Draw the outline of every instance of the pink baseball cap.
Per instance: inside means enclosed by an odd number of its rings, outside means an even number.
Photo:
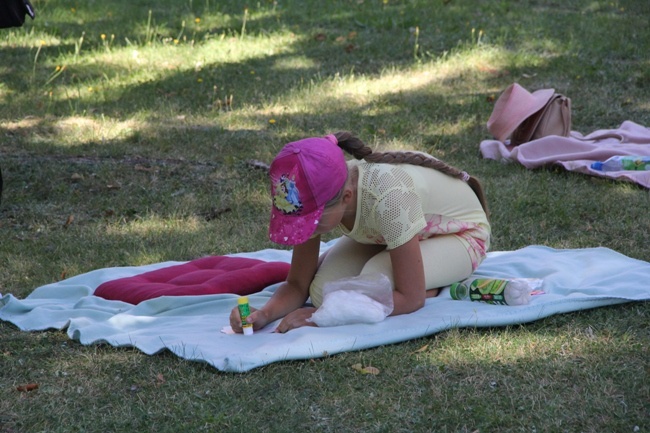
[[[294,245],[306,242],[314,234],[326,203],[336,196],[344,185],[347,178],[347,167],[344,155],[334,134],[323,137],[309,138],[286,144],[272,162],[270,168],[272,206],[269,229],[269,237],[272,242],[287,245]]]

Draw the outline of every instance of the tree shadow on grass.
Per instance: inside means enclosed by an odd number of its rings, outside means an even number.
[[[351,76],[379,82],[390,73],[408,80],[420,71],[412,65],[448,55],[442,51],[471,52],[481,50],[469,37],[472,24],[492,24],[491,34],[506,25],[487,16],[490,6],[454,6],[417,17],[412,10],[400,17],[400,6],[375,10],[358,2],[347,11],[323,15],[314,26],[297,17],[309,7],[295,3],[296,9],[251,19],[248,31],[294,33],[290,43],[278,50],[241,61],[207,62],[198,70],[172,69],[146,82],[140,82],[104,91],[96,83],[104,73],[109,77],[129,75],[129,67],[102,61],[72,65],[60,84],[76,84],[81,92],[65,100],[50,100],[45,88],[32,88],[29,62],[22,62],[23,80],[11,79],[5,68],[1,73],[11,97],[11,113],[19,118],[30,114],[29,122],[0,126],[0,148],[10,163],[3,163],[7,180],[3,211],[10,242],[34,242],[40,252],[25,259],[35,276],[41,271],[40,264],[51,258],[51,243],[42,240],[49,232],[65,246],[52,265],[54,275],[80,252],[61,235],[67,218],[74,213],[80,230],[76,232],[93,250],[87,263],[77,259],[81,270],[113,263],[101,250],[118,250],[120,262],[136,261],[135,255],[146,252],[143,242],[149,242],[150,257],[160,260],[186,258],[208,249],[207,239],[221,246],[215,250],[225,253],[256,244],[251,237],[237,235],[246,219],[262,226],[266,224],[266,209],[259,199],[266,190],[265,177],[246,172],[245,161],[253,157],[268,162],[286,141],[339,129],[350,129],[371,143],[389,143],[393,137],[414,141],[414,145],[480,175],[496,172],[491,166],[479,164],[478,142],[487,136],[484,125],[491,111],[496,90],[534,70],[535,76],[526,81],[526,86],[565,87],[576,102],[594,88],[589,84],[619,77],[614,69],[608,69],[602,79],[595,67],[577,84],[564,65],[573,61],[573,52],[560,52],[541,64],[515,63],[482,70],[483,65],[468,66],[441,76],[424,77],[406,89],[390,89],[359,101],[346,102],[346,96],[329,90]],[[194,234],[173,228],[151,236],[103,235],[93,244],[88,238],[114,224],[128,223],[141,217],[155,219],[192,219],[192,215],[229,206],[234,212],[224,214],[223,243],[210,233],[211,226],[199,227]],[[203,44],[227,45],[235,50],[243,46],[237,32],[242,22],[230,16],[229,21],[210,30],[212,35],[228,35]],[[75,142],[58,142],[67,134],[60,121],[77,116],[83,117],[98,134],[78,134]],[[616,95],[620,117],[631,112],[650,122],[648,108],[634,103],[623,105],[622,100],[641,97],[633,86]],[[564,223],[546,242],[566,238],[581,243],[581,213],[569,213],[575,220]],[[595,125],[611,118],[612,100],[591,98],[590,107],[602,110],[583,124]],[[120,123],[135,121],[133,127],[106,139],[102,136],[103,118]],[[320,96],[305,109],[286,112],[281,109],[283,100],[299,100],[307,94]],[[67,35],[75,35],[88,26],[112,28],[125,14],[72,28]],[[428,18],[434,22],[420,34],[418,60],[413,53],[415,42],[411,26]],[[3,48],[2,54],[14,60],[33,55],[35,48]],[[550,46],[573,33],[559,24],[558,33],[546,39]],[[179,245],[183,239],[197,239],[198,247],[169,248],[171,237]],[[570,201],[571,191],[554,184],[549,189]],[[516,46],[515,37],[491,44],[511,49]],[[525,206],[513,212],[512,218],[527,218],[529,211]],[[573,48],[589,50],[590,40],[575,40]],[[544,30],[531,22],[528,37]],[[52,66],[53,53],[44,52],[42,60]],[[132,32],[134,41],[145,37],[141,28]],[[216,104],[231,95],[235,98],[230,106]],[[229,2],[224,8],[242,12],[236,2]],[[61,46],[62,53],[74,51],[74,43]],[[51,72],[39,69],[36,74],[41,81]],[[229,127],[229,117],[237,116],[237,125],[253,125]],[[89,82],[97,89],[80,94]],[[589,193],[589,185],[578,182],[580,190]],[[170,18],[184,5],[166,12]],[[648,83],[647,75],[640,74],[639,83]],[[75,173],[84,177],[82,181],[73,181]],[[296,68],[296,59],[308,60]],[[621,51],[612,55],[620,60]],[[640,60],[630,57],[631,65]]]
[[[278,10],[272,5],[263,5],[256,15],[252,13],[248,21],[249,32],[274,34],[290,31],[295,37],[281,52],[262,54],[241,62],[218,62],[202,64],[199,70],[176,68],[160,73],[149,81],[123,85],[118,89],[103,89],[102,78],[128,76],[132,68],[103,62],[99,53],[99,61],[69,66],[69,71],[54,82],[71,87],[65,98],[52,100],[48,95],[47,86],[39,91],[27,91],[34,88],[33,77],[25,70],[23,80],[8,80],[8,73],[4,73],[12,99],[12,112],[41,116],[48,113],[55,116],[76,115],[100,115],[123,119],[135,116],[159,120],[157,113],[185,115],[215,115],[214,108],[224,108],[230,95],[235,98],[233,108],[256,107],[300,92],[305,83],[321,83],[328,78],[360,75],[376,79],[388,69],[412,68],[416,56],[433,59],[449,51],[466,49],[479,40],[471,36],[473,25],[488,27],[486,35],[503,33],[505,25],[488,16],[497,12],[510,16],[520,16],[523,12],[516,6],[454,5],[441,6],[423,2],[407,7],[400,5],[377,7],[361,3],[342,9],[340,5],[323,6],[313,12],[308,5],[289,3]],[[573,51],[589,51],[594,39],[587,36],[597,34],[603,45],[609,40],[602,31],[586,33],[584,39],[574,39],[576,28],[564,25],[576,12],[541,8],[541,12],[558,18],[557,28],[546,30],[530,21],[531,28],[522,30],[523,22],[515,29],[515,36],[502,42],[505,47],[517,40],[518,35],[536,41],[542,32],[545,45],[554,46],[569,38],[573,38]],[[237,2],[225,2],[214,16],[204,15],[204,21],[216,20],[219,24],[205,32],[205,40],[198,43],[242,49],[239,33],[243,28],[244,10]],[[113,12],[80,24],[66,15],[54,25],[56,34],[75,35],[87,28],[118,27],[121,20],[141,21],[149,6],[141,2],[129,7],[119,3],[110,7]],[[560,65],[572,61],[572,53],[559,53],[554,60],[534,67],[541,81],[549,77],[554,87],[561,87],[570,79]],[[167,34],[154,34],[153,40],[160,41],[176,33],[182,17],[189,12],[186,4],[171,8],[154,10],[155,22],[173,22]],[[509,65],[506,70],[499,69],[487,74],[486,83],[500,87],[530,71],[532,65]],[[612,56],[625,56],[631,45],[619,46],[622,37],[611,38]],[[41,60],[51,59],[57,49],[61,53],[74,51],[74,46],[68,45],[43,49]],[[138,42],[147,36],[141,25],[132,25],[127,36]],[[57,65],[50,64],[47,70],[38,68],[36,82],[44,83]],[[24,48],[3,49],[11,59],[28,54]],[[296,58],[309,59],[311,65],[298,68],[289,66]],[[87,49],[100,49],[102,43],[94,36]],[[416,41],[413,27],[426,21]],[[318,18],[315,24],[299,17],[304,13]],[[607,16],[608,10],[592,12],[597,16]],[[311,115],[319,118],[322,114],[320,110]],[[524,15],[522,19],[527,23],[531,18]],[[219,41],[218,35],[229,35]],[[410,94],[417,96],[418,89]]]

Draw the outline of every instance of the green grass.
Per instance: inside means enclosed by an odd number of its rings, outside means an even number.
[[[425,150],[483,179],[491,209],[494,235],[491,250],[514,250],[534,243],[557,248],[608,247],[640,260],[650,261],[650,195],[638,186],[570,173],[551,167],[534,171],[481,158],[478,149],[495,97],[514,80],[531,90],[552,86],[573,99],[573,129],[584,133],[619,126],[624,119],[650,126],[650,6],[642,0],[499,1],[455,0],[261,0],[247,4],[234,0],[72,2],[68,0],[34,0],[38,18],[21,28],[0,30],[0,162],[5,180],[0,216],[0,292],[23,297],[41,285],[102,267],[141,264],[278,247],[266,239],[269,204],[265,174],[248,166],[250,158],[268,162],[287,140],[351,129],[374,147]],[[503,432],[641,432],[649,430],[650,309],[645,302],[560,315],[521,326],[493,329],[456,329],[419,340],[315,360],[277,363],[243,374],[225,374],[203,364],[183,361],[168,353],[147,356],[135,350],[80,345],[61,331],[23,333],[5,321],[0,323],[0,432],[126,431]],[[379,368],[379,375],[360,374],[354,364]],[[17,392],[17,385],[39,383],[37,391]]]

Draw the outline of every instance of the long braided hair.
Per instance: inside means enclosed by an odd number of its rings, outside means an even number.
[[[465,181],[472,189],[478,198],[485,213],[489,216],[489,212],[484,192],[480,182],[475,177],[471,176],[466,173],[435,158],[417,152],[403,151],[375,152],[361,140],[350,133],[345,131],[333,134],[338,141],[338,146],[358,160],[362,159],[368,162],[375,163],[382,163],[397,164],[404,163],[431,168],[439,171],[449,176]]]

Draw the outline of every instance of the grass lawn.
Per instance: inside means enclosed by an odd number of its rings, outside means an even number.
[[[137,265],[278,247],[266,238],[270,198],[265,173],[252,167],[249,160],[269,162],[286,141],[348,129],[377,149],[414,149],[428,152],[481,178],[492,212],[493,250],[511,250],[534,244],[560,248],[608,247],[637,259],[650,261],[650,194],[637,185],[578,175],[552,167],[531,171],[517,165],[482,159],[477,146],[489,136],[485,125],[498,95],[515,80],[530,90],[552,87],[573,99],[573,129],[584,133],[618,127],[625,119],[650,126],[650,4],[645,0],[533,0],[511,1],[449,0],[262,0],[245,3],[239,0],[112,0],[104,1],[32,0],[38,17],[19,28],[0,30],[0,164],[5,182],[0,211],[0,292],[25,297],[38,286],[103,267]],[[454,329],[421,340],[307,361],[276,363],[245,374],[229,374],[167,354],[147,356],[135,350],[80,345],[61,331],[26,333],[0,321],[0,432],[290,432],[642,432],[650,430],[650,307],[645,302],[564,314],[521,326],[489,329]],[[360,374],[353,365],[378,367],[379,375]],[[38,391],[19,392],[17,386],[38,382]]]

